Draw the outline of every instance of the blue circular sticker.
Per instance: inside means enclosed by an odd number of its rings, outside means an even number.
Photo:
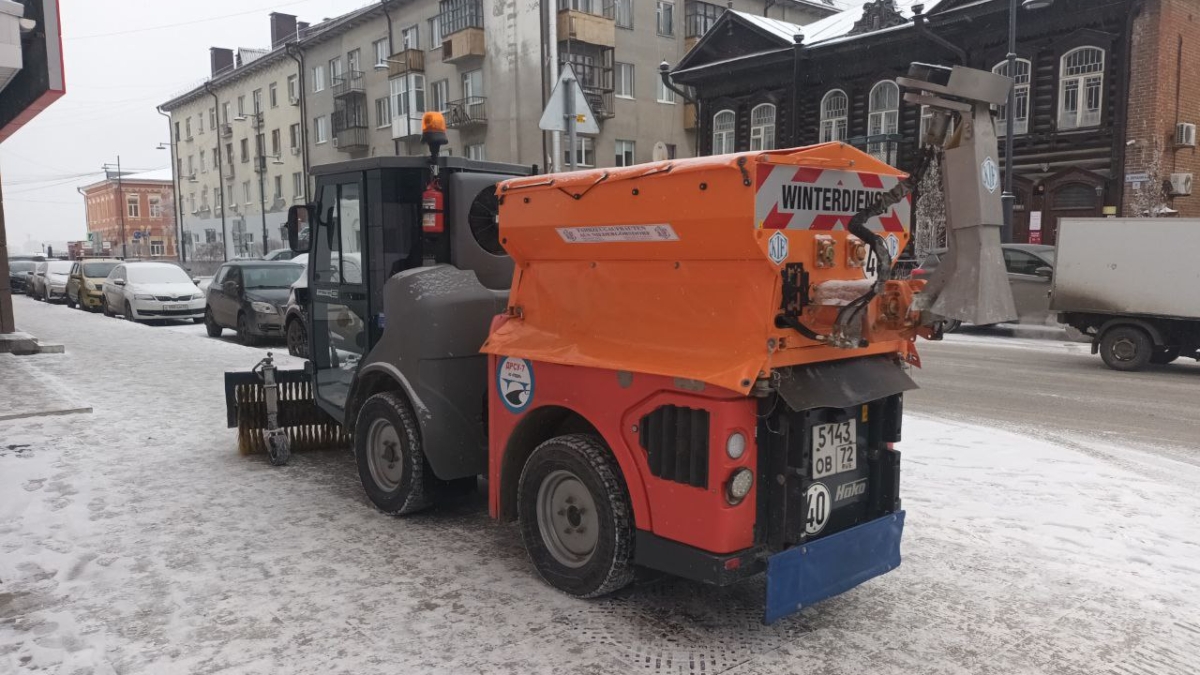
[[[511,357],[507,357],[499,361],[497,371],[497,392],[505,406],[510,412],[518,413],[528,407],[534,396],[535,381],[532,365],[528,360]]]

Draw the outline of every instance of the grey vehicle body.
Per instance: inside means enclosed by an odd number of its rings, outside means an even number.
[[[1013,297],[1019,324],[1051,325],[1055,324],[1055,315],[1050,309],[1050,291],[1055,265],[1055,246],[1028,244],[1003,244],[1002,249],[1006,271]],[[915,278],[921,278],[937,269],[946,250],[940,249],[930,253],[914,272]]]
[[[375,158],[317,168],[319,233],[330,231],[330,218],[344,226],[338,252],[318,236],[308,257],[309,348],[317,405],[349,429],[354,425],[360,408],[372,394],[400,389],[418,419],[423,448],[433,473],[443,481],[486,473],[487,455],[484,415],[487,384],[487,357],[480,352],[493,318],[505,309],[514,263],[499,246],[498,235],[471,229],[467,216],[478,197],[493,198],[496,182],[528,172],[522,167],[443,158],[441,180],[447,194],[446,223],[448,249],[424,250],[417,210],[405,210],[404,200],[417,200],[427,179],[427,158]],[[348,273],[346,265],[362,264]]]
[[[1200,272],[1193,262],[1193,253],[1200,244],[1200,219],[1064,219],[1059,222],[1058,265],[1054,277],[1051,306],[1061,320],[1093,338],[1093,352],[1099,352],[1109,366],[1119,370],[1137,370],[1148,364],[1166,364],[1180,357],[1200,358]]]
[[[28,285],[31,277],[31,273],[35,271],[39,261],[28,259],[17,258],[9,260],[9,268],[10,288],[15,293],[28,293]]]
[[[286,261],[236,261],[227,263],[218,269],[206,291],[206,321],[210,314],[217,326],[238,330],[242,327],[247,328],[251,335],[257,337],[281,337],[283,325],[283,309],[288,297],[291,284],[303,271],[303,267]],[[240,317],[247,319],[239,324]]]

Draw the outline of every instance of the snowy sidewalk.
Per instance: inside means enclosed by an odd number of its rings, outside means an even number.
[[[442,673],[465,674],[632,673],[1060,674],[1139,673],[1193,675],[1200,660],[1200,475],[1186,465],[1156,479],[1077,452],[998,430],[910,417],[905,432],[902,489],[908,522],[901,569],[771,627],[760,625],[761,581],[720,590],[673,579],[648,579],[613,598],[588,602],[568,599],[539,582],[524,554],[516,527],[489,522],[481,499],[403,520],[386,517],[369,508],[349,453],[313,453],[276,470],[259,457],[238,457],[233,432],[225,429],[221,372],[251,367],[264,352],[159,326],[141,326],[17,299],[18,320],[47,339],[65,342],[68,350],[44,368],[95,406],[95,414],[0,421],[0,673]]]
[[[0,371],[7,386],[0,387],[0,422],[38,416],[90,413],[92,407],[72,394],[68,387],[53,376],[46,373],[43,365],[49,361],[63,358],[61,354],[18,356],[11,354],[0,354]]]

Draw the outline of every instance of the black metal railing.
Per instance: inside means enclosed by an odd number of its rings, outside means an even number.
[[[369,130],[363,127],[351,127],[335,132],[334,137],[335,146],[341,151],[350,151],[363,149],[369,146]]]
[[[612,66],[612,48],[603,50],[597,58],[586,58],[576,54],[565,54],[560,59],[560,65],[570,64],[574,73],[595,116],[599,119],[606,119],[615,116],[614,93],[614,70]],[[600,65],[595,64],[598,60]]]
[[[334,97],[338,98],[354,94],[365,94],[364,74],[362,71],[352,70],[333,78],[332,85],[332,92]]]
[[[349,106],[345,107],[340,107],[332,113],[331,120],[333,132],[337,134],[343,131],[368,128],[368,121],[365,106]]]
[[[439,4],[439,22],[443,38],[457,32],[470,28],[483,28],[483,5],[482,0],[442,0]]]
[[[449,102],[444,117],[449,128],[463,128],[487,123],[486,97],[475,96]]]

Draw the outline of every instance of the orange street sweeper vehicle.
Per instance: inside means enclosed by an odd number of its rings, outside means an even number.
[[[999,251],[996,145],[989,106],[1004,101],[1010,80],[981,71],[917,66],[902,80],[910,101],[936,109],[921,161],[944,161],[952,254],[929,282],[891,279],[892,262],[909,243],[912,177],[844,143],[653,163],[564,174],[529,175],[517,168],[439,157],[438,119],[430,119],[430,159],[378,158],[317,169],[318,205],[294,208],[288,222],[295,249],[310,251],[310,363],[303,373],[264,368],[253,374],[227,374],[230,423],[240,425],[246,447],[352,438],[362,482],[371,501],[387,513],[409,513],[433,504],[444,489],[485,476],[491,516],[517,521],[534,565],[546,582],[578,598],[602,595],[629,583],[638,565],[717,585],[767,573],[766,620],[772,621],[899,566],[904,518],[900,496],[902,403],[918,335],[936,338],[945,318],[990,323],[1011,318],[1012,304]]]

